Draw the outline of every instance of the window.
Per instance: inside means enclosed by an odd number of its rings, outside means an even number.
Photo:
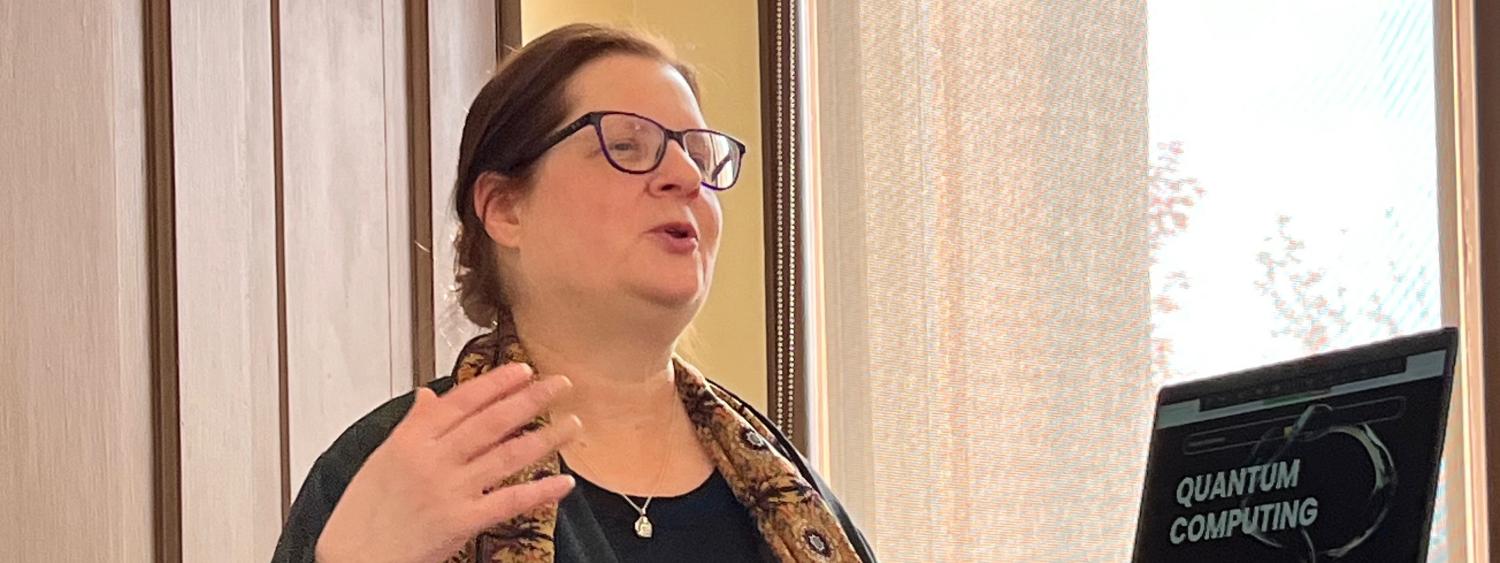
[[[818,222],[830,477],[885,559],[896,561],[1033,560],[1127,560],[1130,553],[1154,392],[1161,385],[1438,327],[1442,321],[1433,3],[1423,0],[1322,3],[1159,0],[1079,4],[1052,2],[823,2],[814,5],[812,79],[816,85]],[[1441,494],[1430,559],[1446,560]]]

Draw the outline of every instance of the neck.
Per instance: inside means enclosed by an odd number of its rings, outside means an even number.
[[[583,423],[582,433],[559,452],[574,469],[582,468],[590,480],[608,489],[643,496],[684,494],[700,485],[713,469],[713,462],[699,444],[697,433],[676,390],[675,371],[670,363],[674,344],[692,314],[643,304],[640,311],[609,316],[609,307],[581,307],[576,304],[553,303],[541,308],[534,301],[512,309],[517,336],[539,373],[565,375],[573,381],[573,390],[550,407],[553,417],[576,415]]]
[[[606,315],[581,315],[577,307],[546,307],[548,314],[538,314],[540,308],[517,305],[513,310],[516,332],[538,373],[566,375],[574,383],[573,391],[553,408],[555,414],[577,414],[589,429],[648,429],[662,420],[663,408],[677,401],[671,360],[676,338],[683,327],[665,318],[608,319]]]

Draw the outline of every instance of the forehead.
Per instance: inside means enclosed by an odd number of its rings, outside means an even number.
[[[672,129],[701,128],[705,125],[692,90],[679,72],[668,64],[651,58],[633,55],[609,55],[586,64],[569,80],[566,91],[570,104],[569,120],[591,111],[624,111],[647,116]]]

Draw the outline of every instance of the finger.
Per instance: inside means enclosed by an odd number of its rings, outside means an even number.
[[[451,391],[442,396],[434,406],[430,422],[434,435],[439,436],[446,434],[465,419],[511,394],[522,387],[531,380],[533,374],[529,366],[523,363],[508,363],[460,385],[456,385]]]
[[[576,486],[576,482],[571,475],[557,475],[538,480],[501,488],[482,496],[470,505],[467,519],[470,530],[476,532],[512,518],[522,513],[544,504],[558,502]]]
[[[571,415],[561,418],[542,428],[500,443],[473,459],[468,468],[471,473],[470,485],[476,490],[492,485],[532,464],[575,439],[581,430],[581,422],[576,416]]]
[[[522,389],[490,405],[459,423],[441,439],[449,444],[459,461],[468,462],[481,453],[489,449],[543,412],[554,400],[571,388],[571,382],[564,376],[550,376],[542,380],[528,385]]]

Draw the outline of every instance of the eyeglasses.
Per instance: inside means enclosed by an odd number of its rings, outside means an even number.
[[[630,174],[644,174],[655,170],[663,160],[669,140],[675,140],[686,152],[699,169],[702,186],[718,191],[727,190],[735,184],[740,173],[742,160],[747,150],[743,143],[721,132],[705,129],[672,130],[649,118],[628,112],[608,111],[589,112],[547,138],[532,158],[538,158],[557,144],[583,128],[593,126],[604,154],[614,168]]]

